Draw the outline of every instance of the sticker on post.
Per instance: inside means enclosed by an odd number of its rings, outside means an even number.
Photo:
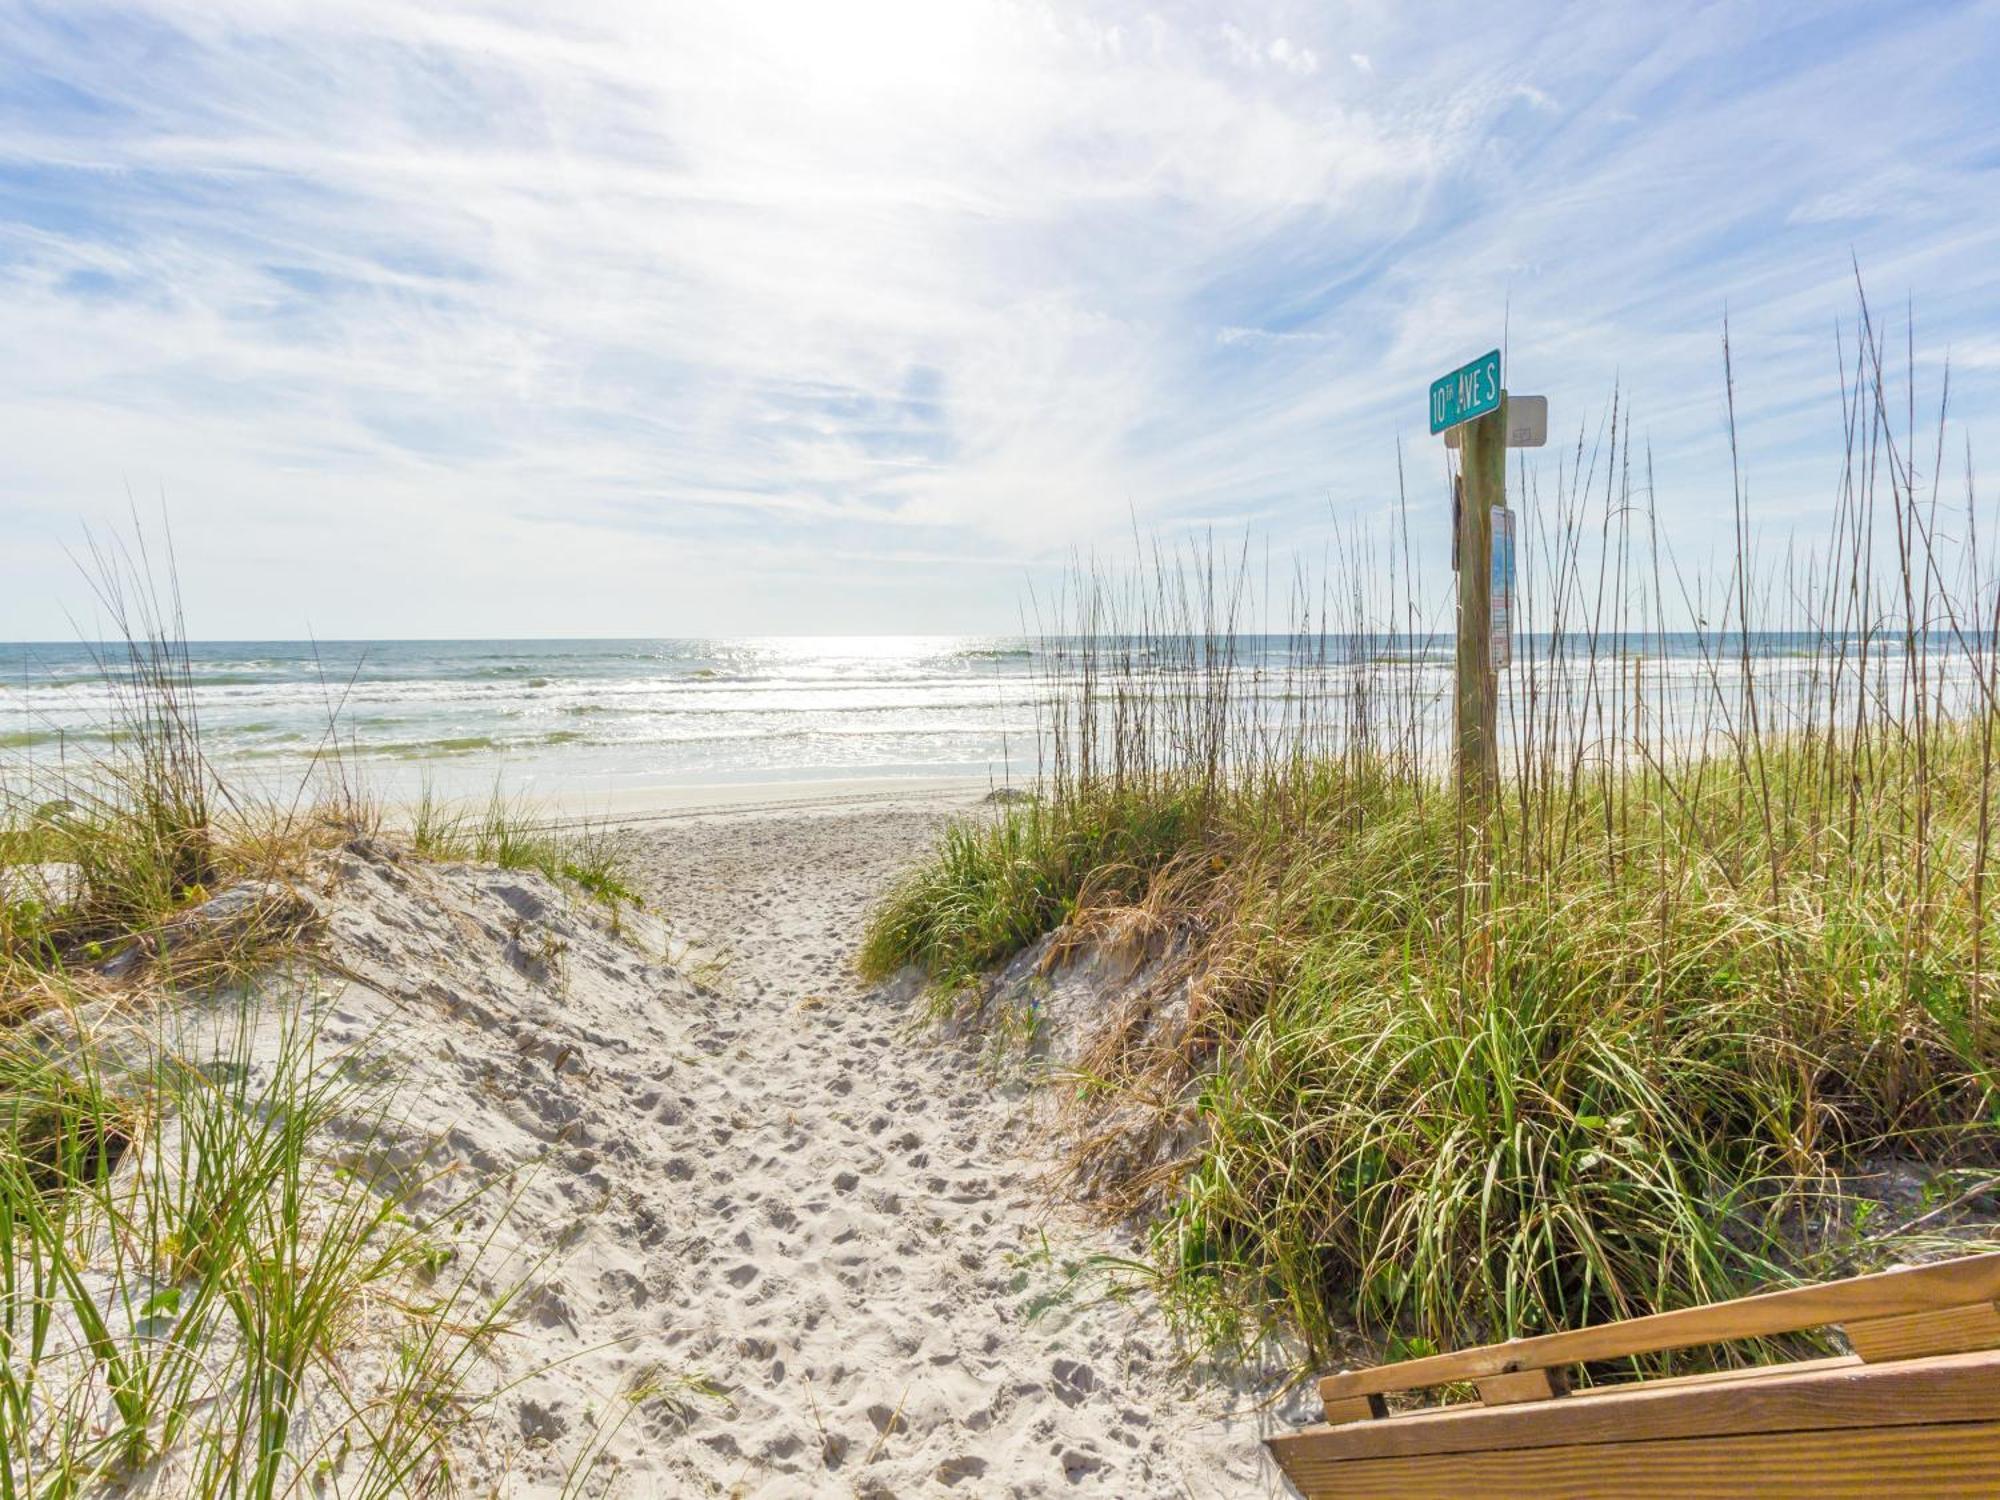
[[[1546,445],[1548,430],[1548,404],[1546,396],[1509,396],[1505,406],[1506,448],[1540,447]],[[1445,446],[1449,449],[1459,449],[1463,442],[1463,427],[1454,427],[1444,432]]]

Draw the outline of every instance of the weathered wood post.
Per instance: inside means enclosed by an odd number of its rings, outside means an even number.
[[[1459,507],[1456,690],[1457,777],[1462,818],[1483,848],[1486,824],[1494,808],[1498,782],[1496,677],[1492,657],[1492,512],[1505,505],[1505,463],[1507,443],[1507,404],[1504,391],[1496,408],[1465,423],[1463,437],[1463,504]]]

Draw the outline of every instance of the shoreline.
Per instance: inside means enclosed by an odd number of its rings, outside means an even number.
[[[997,788],[1010,784],[983,777],[866,777],[745,783],[671,784],[589,792],[553,793],[541,797],[523,794],[529,806],[552,813],[551,824],[589,822],[612,826],[642,826],[679,819],[793,813],[831,813],[920,808],[976,808]]]

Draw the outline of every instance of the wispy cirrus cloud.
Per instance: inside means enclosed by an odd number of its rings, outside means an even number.
[[[1713,521],[1722,308],[1736,321],[1748,434],[1776,525],[1824,491],[1834,318],[1847,310],[1849,257],[1969,345],[2000,334],[2000,111],[1987,101],[1995,7],[1848,8],[1807,27],[1741,8],[1655,15],[1576,5],[1490,27],[1475,10],[960,3],[601,5],[558,16],[531,4],[146,0],[0,4],[0,338],[15,355],[0,374],[0,636],[60,628],[56,545],[136,491],[171,502],[200,627],[214,633],[627,633],[749,629],[1005,628],[1025,573],[1130,529],[1254,515],[1282,545],[1393,497],[1398,431],[1414,445],[1428,376],[1506,335],[1516,384],[1550,392],[1561,427],[1587,420],[1622,380],[1688,500],[1692,541]],[[1970,411],[1995,393],[1975,361],[1961,391]]]

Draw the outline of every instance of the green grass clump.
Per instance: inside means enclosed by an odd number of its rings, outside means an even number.
[[[293,1436],[307,1401],[332,1402],[334,1437],[357,1454],[349,1478],[385,1493],[435,1488],[444,1478],[450,1450],[431,1419],[468,1365],[463,1346],[488,1335],[505,1299],[480,1311],[470,1285],[437,1281],[444,1258],[418,1229],[418,1200],[436,1185],[419,1172],[391,1170],[376,1145],[392,1128],[388,1095],[358,1082],[350,1058],[318,1055],[313,1011],[245,1001],[179,1029],[90,1033],[44,1023],[0,1033],[0,1439],[7,1495],[54,1496],[137,1479],[171,1463],[186,1493],[270,1496],[297,1492],[311,1469]],[[350,1388],[340,1371],[341,1354],[365,1316],[398,1318],[417,1342],[449,1328],[453,1353],[372,1394]]]
[[[142,537],[136,554],[120,546],[92,546],[94,571],[86,574],[117,635],[92,649],[98,677],[112,704],[99,753],[49,764],[10,758],[0,762],[0,1019],[50,1002],[58,992],[48,982],[103,962],[135,944],[143,945],[163,981],[196,987],[238,977],[293,946],[299,933],[262,922],[203,932],[182,924],[166,944],[160,934],[223,887],[242,880],[290,881],[301,876],[312,853],[348,835],[368,814],[357,797],[318,796],[303,805],[245,801],[225,787],[208,762],[198,714],[193,669],[170,565],[164,587],[155,580]]]
[[[472,861],[515,870],[535,870],[560,883],[570,885],[607,904],[641,904],[634,868],[632,840],[626,832],[608,824],[552,820],[528,803],[503,796],[497,785],[483,808],[469,809],[447,804],[426,784],[411,812],[409,833],[412,850],[423,858],[444,861]]]
[[[864,975],[878,980],[906,963],[918,964],[947,991],[958,989],[1092,903],[1137,900],[1159,872],[1194,846],[1209,815],[1209,800],[1199,789],[1147,798],[1106,794],[1067,802],[1054,811],[1033,803],[990,822],[953,824],[944,831],[931,858],[911,873],[875,912],[863,935],[859,964]]]

